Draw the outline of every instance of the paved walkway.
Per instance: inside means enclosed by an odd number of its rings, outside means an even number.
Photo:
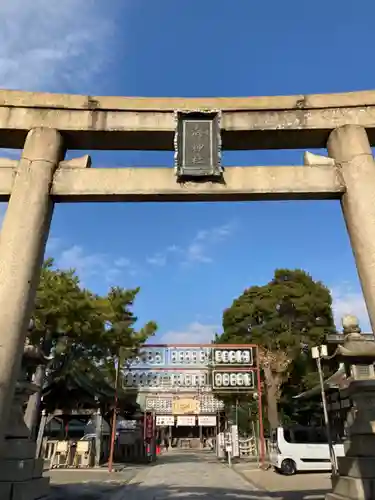
[[[52,469],[45,475],[50,477],[50,491],[47,500],[109,500],[118,493],[124,491],[124,486],[140,472],[146,466],[133,466],[129,465],[124,467],[120,472],[109,473],[105,468],[99,469]]]
[[[200,500],[265,500],[270,498],[267,494],[258,490],[232,469],[218,462],[212,452],[198,451],[194,452],[186,450],[182,451],[172,451],[160,457],[156,464],[141,472],[121,491],[115,494],[112,500],[170,500],[174,499],[183,500],[193,500],[199,497]]]
[[[277,500],[324,500],[324,493],[330,489],[329,474],[313,474],[288,477],[280,476],[271,470],[263,471],[245,464],[241,464],[232,469],[218,461],[212,452],[183,450],[173,450],[160,456],[154,465],[126,467],[123,471],[110,474],[104,470],[55,470],[50,472],[52,489],[48,500]]]

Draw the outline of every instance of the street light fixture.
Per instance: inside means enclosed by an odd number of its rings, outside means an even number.
[[[335,476],[337,475],[337,465],[335,453],[333,445],[328,414],[326,399],[321,361],[322,358],[328,358],[328,350],[326,345],[320,345],[311,348],[312,358],[316,360],[319,377],[321,392],[323,411],[326,430],[331,462],[332,468],[332,475]]]

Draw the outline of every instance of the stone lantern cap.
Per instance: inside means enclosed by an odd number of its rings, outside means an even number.
[[[342,321],[344,338],[344,343],[338,346],[333,356],[336,360],[344,362],[349,362],[352,364],[372,364],[375,360],[375,340],[369,340],[361,334],[358,318],[352,315],[348,315],[343,317]]]

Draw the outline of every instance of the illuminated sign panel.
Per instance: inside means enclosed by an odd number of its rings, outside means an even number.
[[[132,369],[144,369],[168,367],[185,368],[197,368],[210,367],[218,365],[225,365],[252,366],[254,363],[252,346],[231,346],[227,347],[219,346],[175,346],[171,345],[159,346],[150,346],[142,346],[138,355],[133,359],[128,361],[128,367]]]
[[[240,391],[254,389],[254,357],[253,352],[254,346],[250,345],[214,345],[146,345],[141,348],[138,356],[126,363],[127,368],[123,375],[123,389],[144,392],[187,392],[191,391],[208,392],[213,389],[217,391],[222,390]]]
[[[253,352],[252,348],[221,348],[213,348],[213,360],[212,364],[215,366],[220,365],[227,365],[234,366],[232,365],[245,366],[253,366]]]
[[[209,374],[207,371],[176,370],[170,370],[166,371],[160,370],[133,370],[135,369],[124,372],[123,385],[125,389],[131,389],[143,392],[150,392],[187,391],[197,390],[204,391],[210,390],[211,386]]]
[[[228,390],[232,391],[233,390],[250,390],[254,388],[254,371],[224,370],[213,370],[212,379],[212,386],[213,390],[225,391]]]
[[[211,349],[206,347],[201,348],[197,347],[185,347],[181,348],[172,346],[168,348],[168,361],[171,366],[182,367],[206,367],[209,365],[211,357]]]

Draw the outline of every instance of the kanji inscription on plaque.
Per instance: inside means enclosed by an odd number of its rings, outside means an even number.
[[[177,113],[177,125],[175,145],[176,149],[176,165],[178,177],[207,177],[221,176],[222,172],[220,161],[220,126],[218,113],[190,112]]]

